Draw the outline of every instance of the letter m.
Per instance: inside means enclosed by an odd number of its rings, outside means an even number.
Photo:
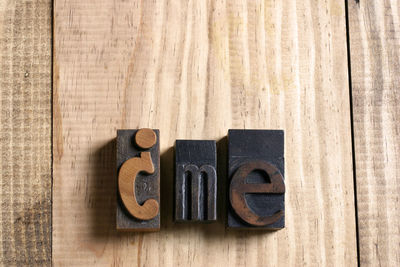
[[[184,221],[188,220],[195,221],[203,221],[216,220],[216,201],[217,177],[215,168],[209,165],[203,165],[199,168],[198,166],[191,164],[189,165],[179,164],[176,171],[175,194],[176,198],[175,209],[175,219],[178,221]]]

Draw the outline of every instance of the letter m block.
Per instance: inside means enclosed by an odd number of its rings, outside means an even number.
[[[175,150],[175,221],[180,222],[207,222],[216,221],[217,199],[217,183],[216,160],[216,142],[209,140],[177,140]]]

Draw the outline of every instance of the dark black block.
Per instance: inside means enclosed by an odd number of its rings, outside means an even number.
[[[203,140],[176,140],[175,153],[175,221],[180,222],[208,222],[216,220],[217,200],[216,143],[215,141]]]
[[[154,172],[150,174],[143,172],[139,172],[136,176],[134,187],[137,203],[141,205],[150,199],[157,201],[159,206],[160,202],[160,162],[159,139],[159,130],[153,130],[156,135],[156,143],[150,148],[145,149],[138,146],[135,142],[135,135],[140,129],[136,130],[117,130],[117,172],[117,189],[119,188],[118,185],[121,166],[128,160],[135,157],[140,157],[142,152],[150,152],[150,156],[154,167]],[[160,213],[153,218],[148,220],[144,220],[138,219],[131,215],[122,201],[120,192],[117,192],[118,195],[116,217],[116,229],[122,231],[158,231],[160,228]]]
[[[284,132],[281,130],[228,130],[228,137],[228,214],[227,227],[232,228],[259,229],[280,229],[285,227],[284,218],[284,194],[285,188],[283,179],[284,175]]]

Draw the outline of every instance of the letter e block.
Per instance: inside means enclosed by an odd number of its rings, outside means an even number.
[[[229,190],[228,188],[229,201],[227,226],[231,228],[254,229],[264,229],[275,230],[284,228],[284,208],[285,210],[284,199],[285,188],[284,179],[284,132],[281,130],[229,130],[228,135],[228,172]]]

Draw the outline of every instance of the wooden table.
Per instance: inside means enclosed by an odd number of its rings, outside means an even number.
[[[2,265],[58,265],[197,266],[355,266],[400,266],[400,163],[400,91],[400,5],[396,0],[300,1],[154,1],[104,0],[91,1],[31,0],[2,0],[0,4],[0,141],[1,168],[0,261]],[[286,148],[286,229],[275,232],[232,231],[224,228],[225,200],[219,204],[219,223],[208,225],[175,225],[172,221],[172,147],[176,138],[221,140],[230,128],[284,129]],[[113,143],[117,129],[147,127],[160,129],[161,155],[161,231],[157,233],[116,233],[115,228],[115,150]]]

